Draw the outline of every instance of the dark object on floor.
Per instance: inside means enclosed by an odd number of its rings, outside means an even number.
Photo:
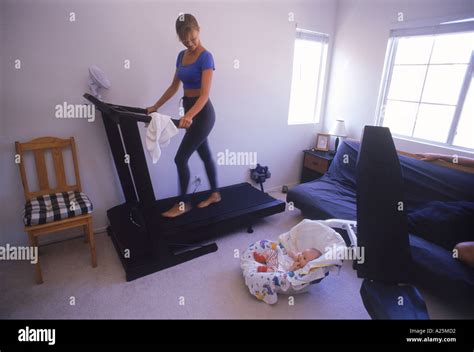
[[[285,193],[285,195],[288,191],[288,186],[287,185],[283,185],[282,188],[282,193]]]
[[[110,226],[108,230],[126,273],[127,281],[173,266],[217,250],[217,245],[213,243],[202,245],[203,242],[239,226],[248,226],[248,232],[253,231],[252,224],[259,219],[285,210],[285,202],[277,200],[245,183],[219,188],[223,200],[206,208],[197,208],[197,204],[209,196],[209,191],[196,193],[191,196],[192,211],[172,219],[162,217],[160,214],[179,201],[178,197],[156,200],[144,153],[137,122],[149,122],[150,118],[144,109],[104,103],[88,94],[83,95],[100,110],[115,164],[126,202],[107,210]],[[128,153],[130,164],[124,163],[124,157]]]
[[[365,279],[362,284],[360,292],[364,305],[372,319],[395,319],[414,320],[429,319],[425,303],[419,291],[414,286],[401,286],[379,282],[375,282],[367,279]]]
[[[260,185],[262,193],[263,191],[264,193],[263,184],[266,180],[267,179],[271,177],[271,174],[268,168],[268,166],[262,166],[259,164],[257,164],[256,168],[250,170],[251,179],[255,181],[256,183]]]

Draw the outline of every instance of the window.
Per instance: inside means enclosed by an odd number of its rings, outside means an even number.
[[[474,85],[471,84],[474,60],[474,27],[471,22],[466,32],[466,24],[462,24],[464,31],[455,31],[456,27],[451,26],[439,26],[414,30],[405,30],[393,31],[389,43],[383,84],[378,113],[378,124],[389,128],[393,134],[415,140],[426,141],[441,145],[474,149]]]
[[[297,29],[294,50],[292,78],[288,122],[290,124],[316,123],[320,121],[323,88],[325,79],[326,62],[327,58],[328,35],[301,29]]]

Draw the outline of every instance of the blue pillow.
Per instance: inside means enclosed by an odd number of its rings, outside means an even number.
[[[409,232],[436,244],[450,251],[452,251],[457,243],[468,241],[474,241],[474,202],[464,201],[433,201],[427,203],[422,207],[408,214],[408,220]]]

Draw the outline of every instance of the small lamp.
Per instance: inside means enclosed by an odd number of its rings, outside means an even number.
[[[346,132],[344,120],[340,119],[337,119],[333,124],[329,134],[337,137],[335,143],[335,149],[334,153],[336,153],[338,148],[339,142],[339,137],[346,137]]]

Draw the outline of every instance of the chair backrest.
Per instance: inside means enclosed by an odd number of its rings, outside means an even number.
[[[40,137],[24,143],[15,142],[16,152],[20,158],[19,167],[26,201],[38,196],[48,194],[71,191],[81,191],[81,186],[74,138],[63,139],[52,137]],[[32,152],[34,156],[38,181],[39,190],[31,192],[29,187],[25,165],[25,153]],[[67,184],[66,174],[64,166],[63,150],[70,147],[74,166],[75,184],[71,185]],[[52,158],[54,165],[54,170],[56,181],[56,187],[52,189],[49,183],[48,172],[45,157],[46,151],[51,151]]]

